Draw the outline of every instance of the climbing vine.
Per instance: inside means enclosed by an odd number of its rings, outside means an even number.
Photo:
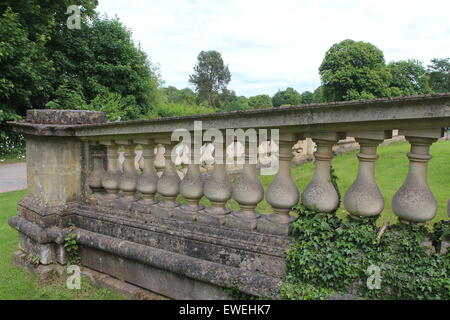
[[[423,226],[399,224],[388,227],[381,236],[380,229],[375,224],[376,218],[369,218],[342,220],[333,213],[320,213],[309,210],[301,205],[294,208],[299,214],[298,220],[293,223],[293,244],[287,252],[287,275],[280,291],[281,296],[286,299],[325,299],[345,294],[351,294],[353,298],[378,299],[450,299],[450,253],[440,254],[441,240],[449,235],[450,221],[442,221],[435,224],[432,232]],[[367,285],[371,265],[378,268],[380,284],[378,289]],[[332,181],[337,189],[337,177],[332,173]]]
[[[81,257],[79,251],[79,247],[76,240],[75,226],[73,224],[69,224],[69,229],[70,233],[64,239],[64,248],[65,248],[68,255],[68,260],[69,264],[73,265],[77,265],[81,263]]]

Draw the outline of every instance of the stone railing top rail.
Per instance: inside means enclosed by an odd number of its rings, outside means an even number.
[[[450,127],[450,93],[440,93],[442,94],[422,95],[414,96],[313,104],[287,107],[251,110],[164,118],[106,123],[106,119],[97,112],[93,112],[83,116],[79,113],[61,110],[58,117],[65,121],[38,121],[46,118],[44,110],[30,110],[26,121],[10,122],[15,130],[24,134],[56,136],[103,137],[119,135],[140,136],[147,134],[167,134],[178,128],[184,128],[190,131],[194,131],[194,121],[202,121],[202,129],[214,128],[218,129],[237,128],[282,128],[286,132],[306,133],[317,132],[328,132],[368,130],[381,130],[415,128],[441,128]],[[76,119],[72,120],[64,118],[64,112],[72,112]],[[87,117],[87,121],[82,121],[78,116]]]

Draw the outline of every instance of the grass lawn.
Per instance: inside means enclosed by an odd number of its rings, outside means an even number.
[[[45,283],[13,264],[13,252],[18,249],[17,232],[9,227],[7,223],[8,217],[15,215],[16,203],[25,195],[26,191],[17,191],[0,194],[0,299],[117,299],[124,298],[108,290],[95,288],[90,285],[87,279],[83,279],[81,290],[69,290],[65,288],[65,281],[64,276],[53,283]],[[392,212],[390,203],[393,196],[406,178],[408,166],[408,161],[406,154],[409,150],[409,144],[405,142],[380,147],[378,151],[380,158],[377,163],[376,178],[379,186],[385,198],[385,209],[378,222],[387,221],[396,222],[395,216]],[[447,219],[446,205],[450,195],[450,141],[439,141],[432,146],[431,151],[434,157],[429,164],[429,183],[438,203],[438,212],[434,221]],[[356,178],[358,163],[355,152],[337,156],[333,161],[333,166],[338,177],[338,185],[343,195]],[[314,170],[314,164],[310,162],[293,168],[293,175],[299,188],[302,192],[311,180]],[[264,200],[258,205],[258,209],[262,214],[271,212],[271,206]],[[261,181],[266,191],[274,176],[262,176]],[[237,210],[240,206],[232,199],[228,204],[230,209]],[[339,216],[346,216],[345,210],[341,207],[338,211]],[[208,200],[203,198],[201,202],[205,205],[209,205]],[[178,197],[179,202],[184,202],[183,197]]]
[[[4,299],[61,300],[91,299],[96,300],[125,299],[123,297],[109,290],[100,288],[96,288],[91,285],[88,279],[82,277],[81,290],[70,290],[65,287],[66,276],[57,277],[49,281],[42,281],[35,275],[29,273],[21,268],[14,265],[13,260],[13,254],[18,248],[18,239],[17,232],[11,228],[7,223],[8,218],[16,214],[16,204],[25,196],[26,190],[10,192],[0,194],[0,299]]]
[[[15,157],[0,157],[0,165],[4,164],[8,164],[20,162],[25,162],[26,160],[24,156],[20,157],[13,156]]]

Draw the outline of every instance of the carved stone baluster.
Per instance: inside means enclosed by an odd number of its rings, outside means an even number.
[[[154,162],[154,165],[156,169],[158,176],[161,177],[165,167],[165,160],[164,156],[165,150],[163,145],[162,144],[158,144],[156,148],[156,154]]]
[[[266,193],[266,201],[272,206],[274,213],[269,215],[265,215],[264,218],[258,219],[257,229],[262,232],[285,235],[289,235],[291,228],[291,223],[296,219],[290,215],[291,208],[297,204],[300,196],[296,185],[291,173],[292,147],[300,138],[298,135],[290,134],[280,134],[279,145],[279,162],[278,171],[274,179],[270,185]]]
[[[411,149],[408,154],[409,162],[409,169],[407,179],[394,196],[392,200],[392,210],[398,216],[402,222],[410,222],[423,223],[434,218],[437,210],[437,203],[428,185],[427,178],[427,169],[428,161],[433,157],[429,154],[429,150],[432,143],[442,136],[442,131],[439,129],[430,129],[428,130],[400,130],[398,135],[404,135],[411,145]]]
[[[136,186],[137,191],[141,193],[143,198],[139,202],[143,204],[149,205],[153,204],[157,202],[154,198],[157,191],[157,187],[158,177],[155,170],[154,165],[154,150],[155,144],[152,140],[148,139],[144,139],[140,140],[135,140],[135,143],[139,144],[143,147],[142,156],[142,174],[138,177],[137,188]]]
[[[338,208],[339,202],[339,197],[335,188],[331,182],[331,177],[330,173],[333,156],[332,147],[336,144],[339,139],[338,135],[335,133],[320,133],[312,135],[312,140],[317,144],[317,150],[314,154],[316,162],[315,172],[312,180],[302,194],[302,202],[308,209],[315,210],[322,212],[331,212]]]
[[[123,145],[125,149],[124,154],[123,171],[121,175],[120,180],[119,188],[122,192],[123,196],[123,200],[130,201],[134,201],[137,184],[137,174],[135,166],[135,145],[133,141],[129,140],[115,140],[116,144]]]
[[[97,142],[90,142],[90,151],[92,162],[91,170],[90,170],[88,178],[88,184],[92,192],[90,198],[95,199],[98,194],[100,194],[103,189],[102,178],[105,172],[104,167],[104,158],[105,154],[104,149],[105,147],[101,145]]]
[[[378,158],[376,151],[378,146],[385,139],[390,139],[392,136],[392,131],[389,132],[381,131],[375,132],[350,132],[346,135],[354,137],[360,146],[360,151],[357,155],[359,162],[359,168],[357,178],[345,194],[344,201],[344,205],[347,211],[353,216],[361,216],[366,217],[379,215],[382,211],[384,207],[384,199],[375,181],[375,164]]]
[[[187,211],[194,212],[201,210],[204,207],[199,205],[199,202],[203,195],[203,187],[204,183],[201,179],[200,166],[199,162],[200,160],[200,150],[195,150],[195,144],[196,143],[192,142],[190,148],[190,162],[187,173],[183,179],[180,184],[180,192],[186,200],[186,204],[182,205],[181,208]],[[201,142],[197,145],[201,146]]]
[[[107,191],[108,197],[113,199],[116,198],[119,191],[119,187],[121,172],[119,168],[119,159],[118,146],[112,141],[103,141],[99,143],[107,146],[107,171],[105,171],[102,177],[102,186]]]
[[[233,198],[240,204],[240,210],[232,215],[229,220],[232,226],[248,228],[249,229],[255,229],[257,219],[261,216],[255,209],[258,204],[264,198],[264,190],[258,178],[256,164],[257,163],[258,147],[256,139],[248,139],[245,144],[245,162],[237,183],[233,187]]]
[[[205,209],[205,212],[212,215],[223,216],[229,213],[231,211],[226,206],[227,201],[232,197],[232,186],[226,170],[226,166],[225,162],[226,156],[226,145],[222,139],[217,139],[213,142],[214,148],[214,155],[215,161],[213,170],[207,179],[204,186],[204,194],[211,202],[211,206]]]
[[[158,181],[157,186],[157,190],[160,195],[164,197],[164,201],[161,202],[157,205],[164,208],[173,208],[179,205],[175,200],[179,193],[179,189],[180,179],[177,172],[176,168],[171,158],[172,150],[176,143],[169,140],[160,140],[164,145],[165,150],[164,154],[165,162],[165,168],[161,176]]]

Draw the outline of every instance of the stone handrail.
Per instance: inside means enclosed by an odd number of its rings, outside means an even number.
[[[134,224],[146,225],[154,240],[141,237],[133,242],[191,257],[199,255],[186,247],[188,239],[205,250],[202,260],[215,265],[198,265],[199,270],[179,271],[182,275],[195,274],[222,264],[233,267],[232,256],[240,257],[237,269],[256,270],[265,275],[255,288],[246,273],[244,292],[260,295],[267,294],[262,288],[265,284],[272,286],[283,274],[283,250],[288,242],[294,216],[290,215],[291,208],[301,201],[307,208],[326,213],[338,209],[338,195],[329,178],[334,146],[341,140],[352,136],[360,146],[358,176],[344,195],[344,208],[355,218],[380,215],[384,207],[384,199],[375,181],[375,167],[378,145],[391,138],[394,129],[411,144],[408,178],[392,199],[392,209],[403,223],[425,223],[436,215],[437,203],[427,183],[427,164],[431,157],[429,150],[431,144],[443,136],[443,129],[450,127],[450,93],[430,95],[321,104],[157,119],[107,123],[104,113],[83,111],[31,110],[24,121],[11,123],[15,131],[25,134],[27,144],[28,180],[28,195],[20,204],[20,215],[41,228],[58,226],[64,229],[70,219],[81,229],[79,236],[84,245],[85,264],[97,269],[105,268],[94,261],[101,251],[100,244],[113,236],[132,242],[135,232],[125,238],[120,228],[137,228]],[[292,146],[308,138],[316,144],[315,158],[316,168],[313,178],[301,195],[291,175]],[[237,183],[232,184],[226,172],[225,149],[234,139],[228,140],[231,132],[226,129],[243,129],[244,137],[245,162]],[[276,139],[277,168],[275,177],[267,190],[263,189],[257,175],[258,143]],[[180,129],[195,136],[192,141],[184,142],[189,148],[191,162],[182,180],[178,174],[171,152],[179,142],[172,133]],[[213,143],[215,152],[214,168],[206,177],[202,176],[201,165],[198,161],[199,147],[205,143]],[[30,250],[33,239],[21,230],[30,230],[35,233],[42,229],[17,226],[21,220],[16,219],[13,226],[20,230],[22,248]],[[264,197],[274,211],[264,216],[255,210]],[[137,173],[135,164],[136,146],[142,148],[141,173]],[[226,262],[211,251],[214,246],[229,254]],[[240,206],[239,211],[231,212],[226,205],[233,198]],[[93,232],[99,235],[99,240],[88,242],[85,235]],[[155,291],[155,285],[127,279]],[[203,196],[212,204],[206,208],[199,203]],[[166,239],[159,237],[160,233],[177,239],[165,244]],[[176,201],[181,194],[187,202],[181,205]],[[247,255],[255,256],[257,250],[259,256],[248,262]],[[119,160],[119,150],[123,150],[123,165]],[[106,266],[105,273],[116,274]],[[177,297],[158,287],[166,295]],[[89,248],[91,242],[100,246]],[[64,256],[55,252],[54,257]],[[177,228],[186,229],[184,234]],[[199,281],[205,282],[204,274]],[[108,255],[120,254],[115,251]]]

